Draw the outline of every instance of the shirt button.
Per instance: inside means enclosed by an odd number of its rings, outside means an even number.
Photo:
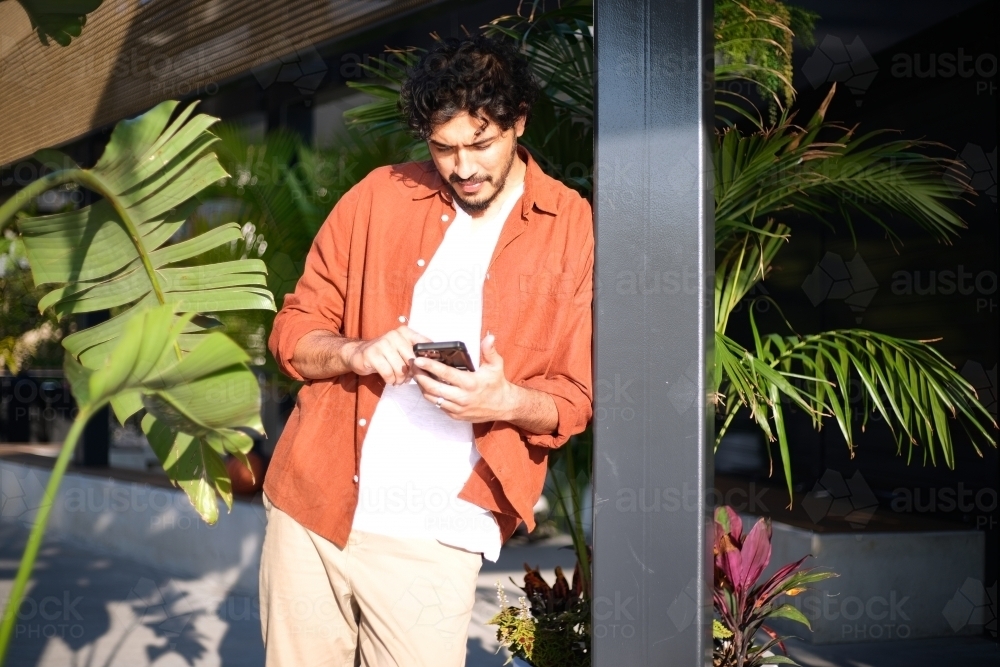
[[[425,261],[422,259],[418,259],[417,261],[417,265],[421,267],[422,267],[425,265]]]
[[[447,222],[449,220],[449,216],[447,214],[443,214],[441,217],[441,219],[443,222]]]
[[[359,425],[363,427],[364,426],[367,424],[367,420],[363,418],[361,418],[358,423],[359,423]]]
[[[353,477],[353,481],[356,483],[360,482],[359,481],[359,479],[358,475],[354,475]]]
[[[401,323],[405,323],[406,321],[406,317],[401,315],[398,317],[398,321]]]

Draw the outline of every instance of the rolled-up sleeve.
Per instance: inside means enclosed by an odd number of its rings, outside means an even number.
[[[583,431],[593,414],[593,392],[592,359],[594,241],[592,211],[588,202],[582,198],[571,206],[568,212],[574,232],[571,245],[579,249],[579,259],[573,272],[577,280],[574,293],[554,347],[552,360],[545,374],[528,378],[516,384],[549,394],[554,400],[558,413],[558,426],[551,434],[534,434],[523,431],[528,444],[550,448],[560,448],[570,437]]]
[[[359,185],[353,188],[338,201],[318,232],[307,256],[303,274],[297,283],[294,292],[286,295],[281,309],[275,317],[268,345],[281,371],[293,379],[301,381],[305,379],[290,363],[298,341],[306,334],[315,330],[326,330],[341,335],[347,286],[347,272],[352,230],[359,199]]]

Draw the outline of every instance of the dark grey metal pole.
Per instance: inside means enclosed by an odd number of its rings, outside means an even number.
[[[713,209],[710,146],[712,122],[711,41],[712,4],[706,0],[598,0],[595,5],[597,83],[596,98],[596,236],[597,240],[595,470],[593,647],[595,667],[694,666],[711,664],[711,508],[705,499],[712,482],[712,416],[707,394],[712,348]]]

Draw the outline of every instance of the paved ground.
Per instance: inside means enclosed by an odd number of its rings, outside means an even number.
[[[231,590],[225,581],[178,577],[121,559],[108,557],[67,544],[51,542],[44,546],[37,564],[34,584],[22,609],[8,664],[20,667],[261,667],[263,660],[255,596]],[[948,639],[827,646],[793,645],[791,654],[805,667],[996,667],[1000,662],[996,643],[979,639]],[[482,572],[468,647],[468,667],[500,667],[506,658],[497,654],[493,630],[483,624],[496,610],[496,580],[504,581],[513,600],[517,592],[507,577],[518,575],[525,560],[549,573],[555,565],[569,566],[574,559],[558,540],[547,544],[505,549],[499,564],[489,564]],[[18,525],[0,524],[0,600],[5,602],[26,534]]]

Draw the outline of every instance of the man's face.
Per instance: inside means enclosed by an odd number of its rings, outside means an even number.
[[[475,118],[464,111],[448,121],[435,126],[428,140],[429,152],[442,178],[450,185],[457,200],[466,211],[473,212],[486,211],[502,190],[515,158],[516,139],[524,133],[525,119],[519,119],[513,127],[504,133],[496,123],[490,121],[485,124],[482,118]]]

